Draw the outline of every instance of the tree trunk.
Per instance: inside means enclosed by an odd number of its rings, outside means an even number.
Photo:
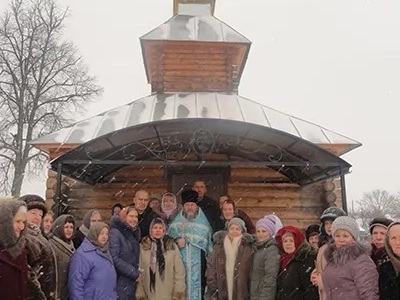
[[[15,167],[12,186],[11,193],[11,195],[16,198],[19,198],[21,193],[22,186],[24,178],[24,172],[27,165],[27,164],[26,160],[21,160],[19,164]]]

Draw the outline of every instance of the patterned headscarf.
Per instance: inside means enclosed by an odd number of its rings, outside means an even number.
[[[155,290],[156,277],[157,265],[159,270],[161,280],[164,280],[165,260],[164,253],[164,249],[163,238],[165,235],[166,230],[166,226],[164,222],[161,218],[155,218],[152,222],[150,226],[151,249],[150,256],[150,290]],[[151,231],[154,225],[161,224],[164,228],[164,235],[160,238],[155,238],[151,235]]]

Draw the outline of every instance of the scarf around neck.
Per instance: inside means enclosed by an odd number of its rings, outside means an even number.
[[[164,278],[165,262],[164,251],[164,244],[162,239],[157,239],[151,238],[150,262],[150,290],[155,290],[156,274],[157,268],[157,266],[159,271],[160,277],[163,282]]]

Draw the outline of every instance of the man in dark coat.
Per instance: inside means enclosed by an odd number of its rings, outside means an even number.
[[[219,227],[221,211],[219,205],[216,200],[210,198],[206,195],[207,189],[204,181],[200,180],[196,180],[193,184],[192,189],[197,192],[199,196],[197,205],[200,207],[206,216],[211,226],[214,234],[217,230],[218,232]]]
[[[140,229],[142,239],[147,236],[149,235],[149,229],[150,225],[153,220],[154,219],[158,217],[157,213],[155,213],[152,209],[149,204],[149,194],[147,191],[143,190],[138,190],[135,194],[133,201],[135,208],[138,212],[139,216],[138,217],[139,222],[138,225]]]

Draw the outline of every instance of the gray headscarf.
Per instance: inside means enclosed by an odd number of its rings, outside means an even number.
[[[108,241],[103,245],[102,245],[98,242],[98,238],[101,232],[104,228],[108,228],[109,230],[109,226],[106,223],[102,222],[95,222],[91,227],[87,236],[87,238],[93,245],[104,253],[110,256],[109,250],[109,246]]]
[[[64,241],[64,242],[68,242],[68,241],[65,236],[64,229],[64,225],[68,222],[73,224],[74,226],[73,235],[75,232],[75,221],[72,215],[65,214],[58,217],[54,222],[51,229],[51,234]]]
[[[84,215],[83,222],[79,229],[86,237],[88,235],[91,224],[90,220],[93,215],[94,214],[99,213],[100,215],[100,211],[95,209],[91,210],[90,210]]]
[[[20,207],[26,207],[26,205],[23,201],[15,200],[11,200],[0,203],[0,222],[1,226],[0,235],[0,247],[9,253],[12,258],[17,258],[22,252],[25,246],[25,228],[21,233],[20,237],[17,237],[14,230],[13,221],[14,216],[16,215]]]

